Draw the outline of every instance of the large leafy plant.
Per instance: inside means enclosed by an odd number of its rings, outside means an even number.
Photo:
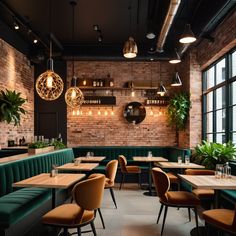
[[[186,93],[181,93],[176,95],[169,101],[168,110],[168,116],[169,124],[172,126],[176,127],[176,129],[177,131],[182,130],[186,127],[185,126],[189,113],[190,108],[191,106],[190,95]]]
[[[200,164],[205,165],[207,169],[215,169],[216,164],[223,164],[227,162],[236,158],[236,146],[231,142],[229,142],[225,144],[215,143],[204,141],[202,141],[202,144],[200,144],[195,147],[195,151],[193,155],[193,161],[196,163]]]
[[[22,107],[22,106],[26,101],[27,100],[21,97],[21,93],[18,93],[15,91],[6,90],[6,91],[1,90],[0,93],[0,122],[5,121],[8,123],[9,123],[13,122],[15,126],[20,124],[20,118],[21,114],[25,114],[26,112]]]

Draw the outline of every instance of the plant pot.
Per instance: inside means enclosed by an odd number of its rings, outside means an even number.
[[[49,152],[54,151],[54,146],[50,146],[48,147],[33,149],[28,149],[28,154],[35,155],[36,154],[40,154]]]

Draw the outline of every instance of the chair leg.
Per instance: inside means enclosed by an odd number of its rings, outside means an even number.
[[[198,218],[197,209],[195,206],[194,210],[195,214],[195,218],[197,230],[197,235],[199,236],[200,235],[199,231],[198,222]]]
[[[79,226],[77,229],[78,236],[81,236],[81,228]]]
[[[68,230],[69,229],[65,228],[63,230],[63,236],[68,236]]]
[[[192,209],[188,208],[189,221],[190,223],[191,221],[191,214],[190,210]]]
[[[157,225],[159,222],[159,221],[163,208],[164,205],[162,203],[161,205],[158,216],[157,221]]]
[[[167,213],[168,209],[168,206],[165,206],[165,208],[163,220],[161,232],[161,236],[163,235],[164,227]]]
[[[105,228],[105,226],[103,218],[101,211],[100,207],[99,209],[98,207],[98,212],[101,219],[102,224],[103,228],[104,230]]]
[[[97,236],[96,231],[94,224],[94,221],[93,221],[90,223],[94,236]]]
[[[138,183],[141,190],[141,173],[138,173],[138,180],[139,182]]]
[[[110,193],[114,204],[116,209],[117,209],[117,206],[114,194],[113,188],[108,189],[110,190]]]
[[[125,174],[124,173],[120,173],[122,174],[121,179],[120,186],[119,190],[121,190],[121,188],[124,182],[125,176]]]

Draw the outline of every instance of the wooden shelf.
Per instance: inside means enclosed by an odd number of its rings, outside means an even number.
[[[101,87],[85,86],[80,86],[80,89],[83,90],[131,90],[131,88],[115,87]],[[156,90],[159,88],[153,88],[155,87],[149,88],[151,87],[136,87],[138,88],[133,88],[133,90]]]

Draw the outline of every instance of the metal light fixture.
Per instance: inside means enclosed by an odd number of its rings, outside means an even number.
[[[69,106],[72,108],[78,108],[82,105],[84,101],[84,97],[82,92],[77,85],[77,79],[75,75],[74,68],[74,59],[73,57],[72,66],[72,71],[73,75],[72,80],[72,86],[66,91],[65,96],[65,100],[68,106]],[[72,37],[74,41],[74,21],[75,7],[77,3],[75,1],[71,1],[70,3],[72,7],[73,11],[72,18],[73,19],[72,26]]]
[[[39,96],[43,99],[49,101],[55,100],[61,95],[63,91],[64,85],[63,81],[59,75],[54,72],[53,67],[53,59],[51,58],[52,52],[52,44],[50,40],[50,56],[48,60],[48,70],[40,75],[39,76],[36,81],[36,90]]]
[[[146,37],[146,38],[151,39],[153,39],[157,36],[156,35],[153,30],[151,30],[147,32]]]
[[[181,59],[178,53],[176,48],[175,47],[175,52],[173,56],[169,61],[169,63],[174,64],[180,63],[181,61]]]
[[[129,38],[125,43],[123,49],[123,56],[126,58],[135,58],[137,56],[138,50],[137,45],[133,37],[129,37]],[[130,33],[131,31],[131,4],[128,8],[129,12],[129,17],[130,23],[129,21]]]
[[[167,91],[163,84],[161,83],[160,87],[158,89],[157,94],[161,95],[159,96],[164,96],[165,95]]]
[[[172,79],[171,86],[175,87],[180,86],[182,85],[182,81],[181,80],[178,72],[176,72]]]
[[[196,40],[196,38],[193,32],[192,32],[190,24],[186,24],[184,31],[179,40],[179,42],[184,44],[191,43],[195,42]]]
[[[138,50],[136,42],[135,43],[134,38],[130,37],[129,38],[125,43],[123,49],[123,53],[124,57],[129,58],[135,58],[137,56]]]

